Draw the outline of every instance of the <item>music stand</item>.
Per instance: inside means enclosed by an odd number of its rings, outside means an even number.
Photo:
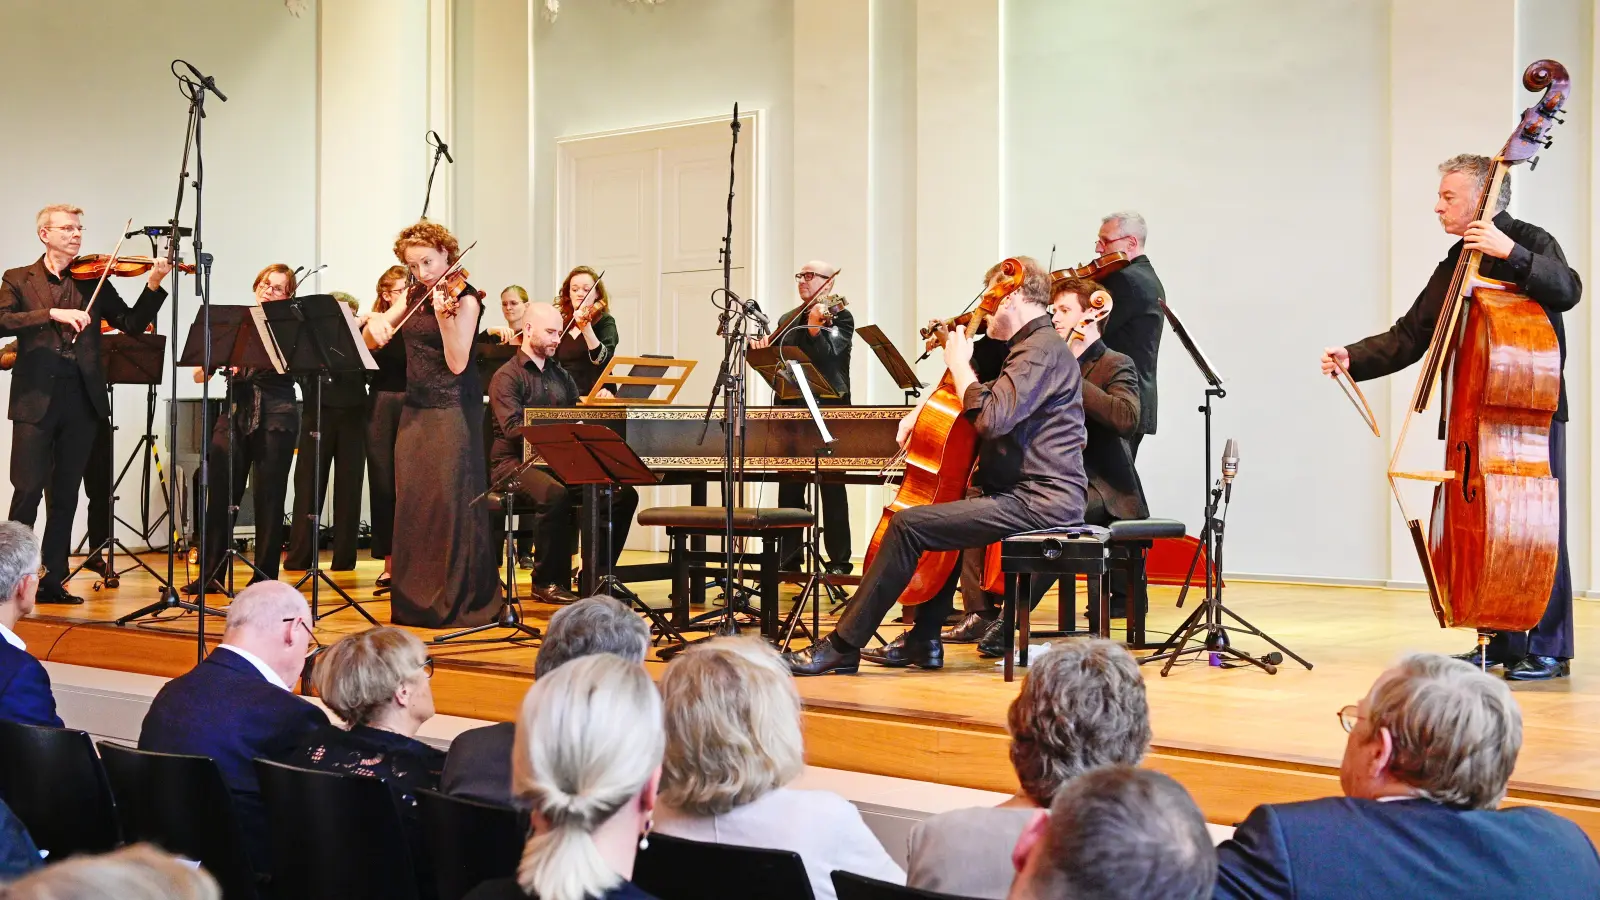
[[[121,481],[120,476],[113,479],[114,463],[115,413],[114,386],[118,384],[144,384],[153,396],[156,385],[160,384],[165,373],[165,337],[157,334],[118,334],[101,335],[100,356],[107,386],[109,412],[108,427],[112,436],[112,452],[106,461],[110,495],[107,500],[107,537],[98,545],[89,549],[84,561],[69,572],[64,581],[68,581],[87,566],[90,560],[103,553],[104,572],[96,587],[119,588],[121,572],[116,570],[115,555],[118,550],[154,577],[163,589],[170,591],[171,585],[162,576],[130,550],[115,536],[117,488]],[[147,433],[141,437],[139,445],[122,469],[124,476],[136,457],[143,453],[146,441],[153,442],[154,436]]]
[[[601,487],[606,488],[607,515],[606,544],[585,555],[593,560],[594,571],[603,573],[595,584],[594,592],[621,598],[645,614],[653,624],[659,636],[684,642],[684,637],[669,621],[616,578],[612,569],[614,525],[611,520],[611,500],[618,485],[655,486],[660,481],[618,433],[604,426],[575,424],[521,426],[512,432],[523,438],[531,452],[543,460],[561,482],[569,486],[582,486],[588,510],[596,511]]]
[[[348,306],[330,294],[300,297],[261,306],[262,315],[282,357],[284,371],[290,374],[309,376],[314,382],[313,397],[308,399],[314,406],[312,440],[313,463],[312,494],[314,500],[322,496],[320,455],[323,382],[332,374],[376,370],[377,365],[360,334],[359,327]],[[311,585],[310,608],[313,622],[351,607],[374,626],[380,624],[320,567],[320,503],[313,502],[308,516],[313,543],[311,567],[294,586],[298,591],[309,581]],[[319,612],[319,585],[326,585],[345,602],[326,612]]]
[[[877,325],[865,325],[857,328],[856,332],[866,343],[905,396],[905,405],[911,406],[911,400],[921,396],[921,388],[925,386],[918,378],[915,372],[895,346]]]
[[[747,354],[747,362],[773,391],[776,399],[781,400],[801,399],[803,395],[798,386],[799,378],[790,362],[797,363],[813,397],[829,399],[839,398],[840,394],[800,348],[791,346],[777,347],[751,348]]]
[[[686,382],[697,364],[695,360],[682,360],[669,357],[648,355],[640,357],[613,357],[586,395],[579,400],[580,405],[598,406],[613,405],[670,405]],[[655,388],[665,385],[669,390],[664,398],[654,399]],[[604,398],[597,395],[608,386],[612,386],[613,397]],[[628,374],[624,375],[617,372],[618,365],[629,365]],[[678,375],[667,375],[668,370],[680,370]]]

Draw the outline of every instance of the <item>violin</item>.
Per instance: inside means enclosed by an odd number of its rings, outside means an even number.
[[[829,294],[812,300],[812,305],[818,308],[821,312],[822,324],[830,327],[834,322],[834,318],[848,306],[848,301],[844,296],[836,294]]]
[[[486,297],[485,293],[471,286],[468,281],[470,274],[466,269],[453,267],[431,285],[417,280],[408,287],[407,304],[420,304],[437,289],[443,292],[446,298],[440,310],[448,317],[454,317],[457,313],[458,303],[463,294],[477,298],[480,302]]]
[[[1117,251],[1104,254],[1085,265],[1058,270],[1051,272],[1052,292],[1059,282],[1073,278],[1085,279],[1099,281],[1103,276],[1111,274],[1129,265],[1132,261],[1126,253]]]
[[[147,256],[117,256],[113,262],[113,255],[103,254],[90,254],[77,257],[70,265],[68,270],[72,278],[79,280],[95,280],[106,276],[131,277],[146,275],[156,264],[157,259]],[[179,262],[175,268],[186,274],[193,274],[196,268],[193,264]]]

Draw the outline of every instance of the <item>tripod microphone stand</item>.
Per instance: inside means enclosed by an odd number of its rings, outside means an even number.
[[[524,621],[517,589],[518,574],[515,529],[515,491],[513,486],[518,476],[531,466],[531,462],[517,467],[490,486],[488,490],[474,498],[468,506],[484,501],[495,494],[499,493],[505,518],[504,529],[504,601],[499,615],[495,621],[449,633],[432,639],[429,644],[439,644],[480,634],[486,631],[503,628],[512,630],[510,634],[494,638],[479,639],[479,643],[507,642],[514,643],[542,637],[542,632]]]

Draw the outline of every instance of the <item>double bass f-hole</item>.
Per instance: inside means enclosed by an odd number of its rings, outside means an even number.
[[[1472,487],[1472,452],[1471,445],[1466,441],[1459,441],[1456,449],[1462,452],[1461,481],[1462,496],[1465,503],[1471,503],[1475,501],[1477,493],[1476,489]]]

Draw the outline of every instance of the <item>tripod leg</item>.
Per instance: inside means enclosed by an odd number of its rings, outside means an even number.
[[[1221,612],[1232,618],[1241,624],[1246,631],[1253,635],[1261,638],[1309,670],[1313,669],[1313,665],[1275,639],[1260,630],[1245,620],[1226,606],[1220,606]]]

